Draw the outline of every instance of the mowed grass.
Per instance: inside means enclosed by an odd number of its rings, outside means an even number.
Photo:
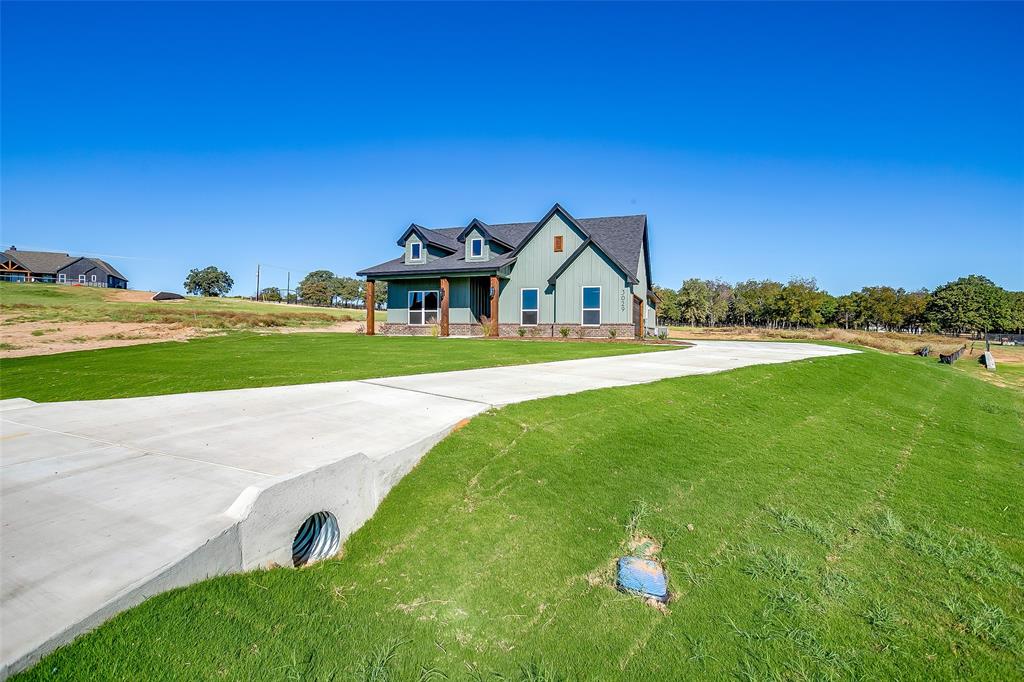
[[[422,680],[427,679],[902,679],[1020,679],[1024,671],[1024,513],[1024,404],[1017,394],[923,359],[867,352],[540,400],[486,413],[444,440],[393,490],[370,521],[346,542],[342,557],[300,570],[280,569],[219,578],[153,598],[44,659],[22,679]],[[631,536],[645,533],[661,543],[673,599],[664,613],[613,589],[612,566]]]
[[[276,305],[240,299],[209,297],[189,297],[183,301],[156,302],[149,300],[148,293],[110,289],[33,283],[14,283],[0,282],[0,310],[6,325],[27,322],[114,322],[175,324],[205,329],[242,329],[283,326],[322,326],[343,321],[365,319],[365,310]],[[380,310],[377,321],[386,320],[386,312]]]
[[[390,337],[332,333],[266,334],[235,332],[230,334],[192,340],[186,343],[174,342],[0,360],[0,398],[23,397],[39,402],[130,397],[200,391],[338,381],[657,351],[667,346],[617,343]]]

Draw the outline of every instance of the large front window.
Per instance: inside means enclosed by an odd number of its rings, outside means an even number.
[[[436,324],[438,319],[438,306],[439,298],[438,291],[413,291],[409,292],[409,325],[419,325]]]
[[[531,289],[521,289],[521,324],[525,326],[538,324],[539,310],[539,290],[535,288]]]
[[[582,292],[582,324],[586,326],[599,326],[601,323],[601,287],[583,287]]]

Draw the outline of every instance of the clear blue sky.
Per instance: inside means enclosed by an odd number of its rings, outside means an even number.
[[[2,241],[19,247],[108,255],[137,288],[178,290],[189,267],[217,264],[235,276],[237,294],[253,291],[256,262],[291,267],[295,277],[318,267],[346,274],[398,255],[393,241],[412,220],[431,227],[537,219],[557,200],[577,217],[646,213],[650,220],[655,281],[675,288],[686,277],[813,277],[835,294],[877,283],[930,288],[960,275],[981,272],[1007,288],[1024,289],[1024,6],[1006,4],[414,4],[30,4],[2,3]],[[263,282],[284,287],[285,271],[268,269]]]

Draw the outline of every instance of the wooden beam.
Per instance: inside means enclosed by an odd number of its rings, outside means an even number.
[[[367,280],[365,291],[366,315],[366,335],[374,335],[375,332],[374,327],[375,289],[373,280]]]
[[[446,278],[440,278],[441,297],[440,324],[440,336],[445,337],[449,336],[449,305],[450,291],[449,280]]]
[[[490,289],[493,293],[490,303],[490,308],[491,336],[498,337],[499,333],[498,303],[499,299],[499,278],[495,275],[490,276]]]

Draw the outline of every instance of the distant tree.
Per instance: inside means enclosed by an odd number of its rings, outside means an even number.
[[[708,290],[708,318],[707,322],[711,327],[725,321],[730,308],[730,304],[734,294],[732,286],[726,282],[717,279],[715,280],[707,280],[705,284]]]
[[[836,298],[836,303],[834,317],[834,322],[843,326],[844,328],[849,329],[851,325],[855,328],[861,325],[861,296],[859,292],[852,292]]]
[[[259,298],[265,301],[274,302],[278,302],[282,301],[282,295],[280,289],[276,287],[268,287],[261,290]]]
[[[826,294],[818,289],[815,278],[793,278],[782,289],[780,300],[782,318],[787,325],[800,326],[820,326],[824,321],[820,308]]]
[[[333,272],[326,270],[317,270],[309,273],[300,281],[297,290],[298,297],[302,300],[312,302],[316,305],[328,306],[333,304],[334,298],[338,293],[338,279]]]
[[[902,327],[909,330],[918,332],[922,330],[926,322],[926,311],[931,296],[927,290],[923,289],[917,291],[904,293],[900,300],[900,305],[901,315],[903,319]]]
[[[330,283],[322,281],[315,281],[301,284],[300,291],[301,300],[305,303],[321,306],[329,306],[333,303],[335,292]]]
[[[760,285],[758,281],[750,279],[744,282],[737,283],[733,289],[733,296],[730,305],[730,315],[733,322],[738,323],[743,326],[747,326],[748,321],[752,321],[756,303],[758,289]]]
[[[657,307],[657,312],[658,320],[664,324],[680,324],[682,319],[678,303],[678,295],[676,291],[655,285],[652,287],[659,300]]]
[[[678,292],[678,303],[681,319],[694,327],[698,322],[702,323],[710,316],[711,292],[706,282],[694,277],[683,282]]]
[[[233,280],[228,273],[213,266],[209,266],[202,269],[191,269],[184,283],[185,292],[189,294],[215,297],[226,295],[233,286]]]
[[[933,326],[943,330],[958,333],[967,331],[977,333],[998,328],[1005,317],[1006,310],[1010,302],[1006,292],[987,278],[979,275],[970,275],[945,284],[937,288],[932,295],[927,308],[927,318]]]
[[[388,283],[385,281],[379,281],[375,283],[374,292],[374,302],[377,308],[382,308],[387,305],[388,295]]]
[[[374,281],[374,308],[381,308],[385,306],[387,301],[387,281]],[[366,281],[362,280],[357,280],[358,288],[358,298],[365,306],[366,288]]]
[[[335,291],[337,296],[341,299],[342,305],[348,306],[353,305],[356,301],[361,299],[361,282],[351,277],[335,277]]]
[[[1002,321],[1000,325],[1001,330],[1009,332],[1024,333],[1024,292],[1006,292],[1007,303]]]

